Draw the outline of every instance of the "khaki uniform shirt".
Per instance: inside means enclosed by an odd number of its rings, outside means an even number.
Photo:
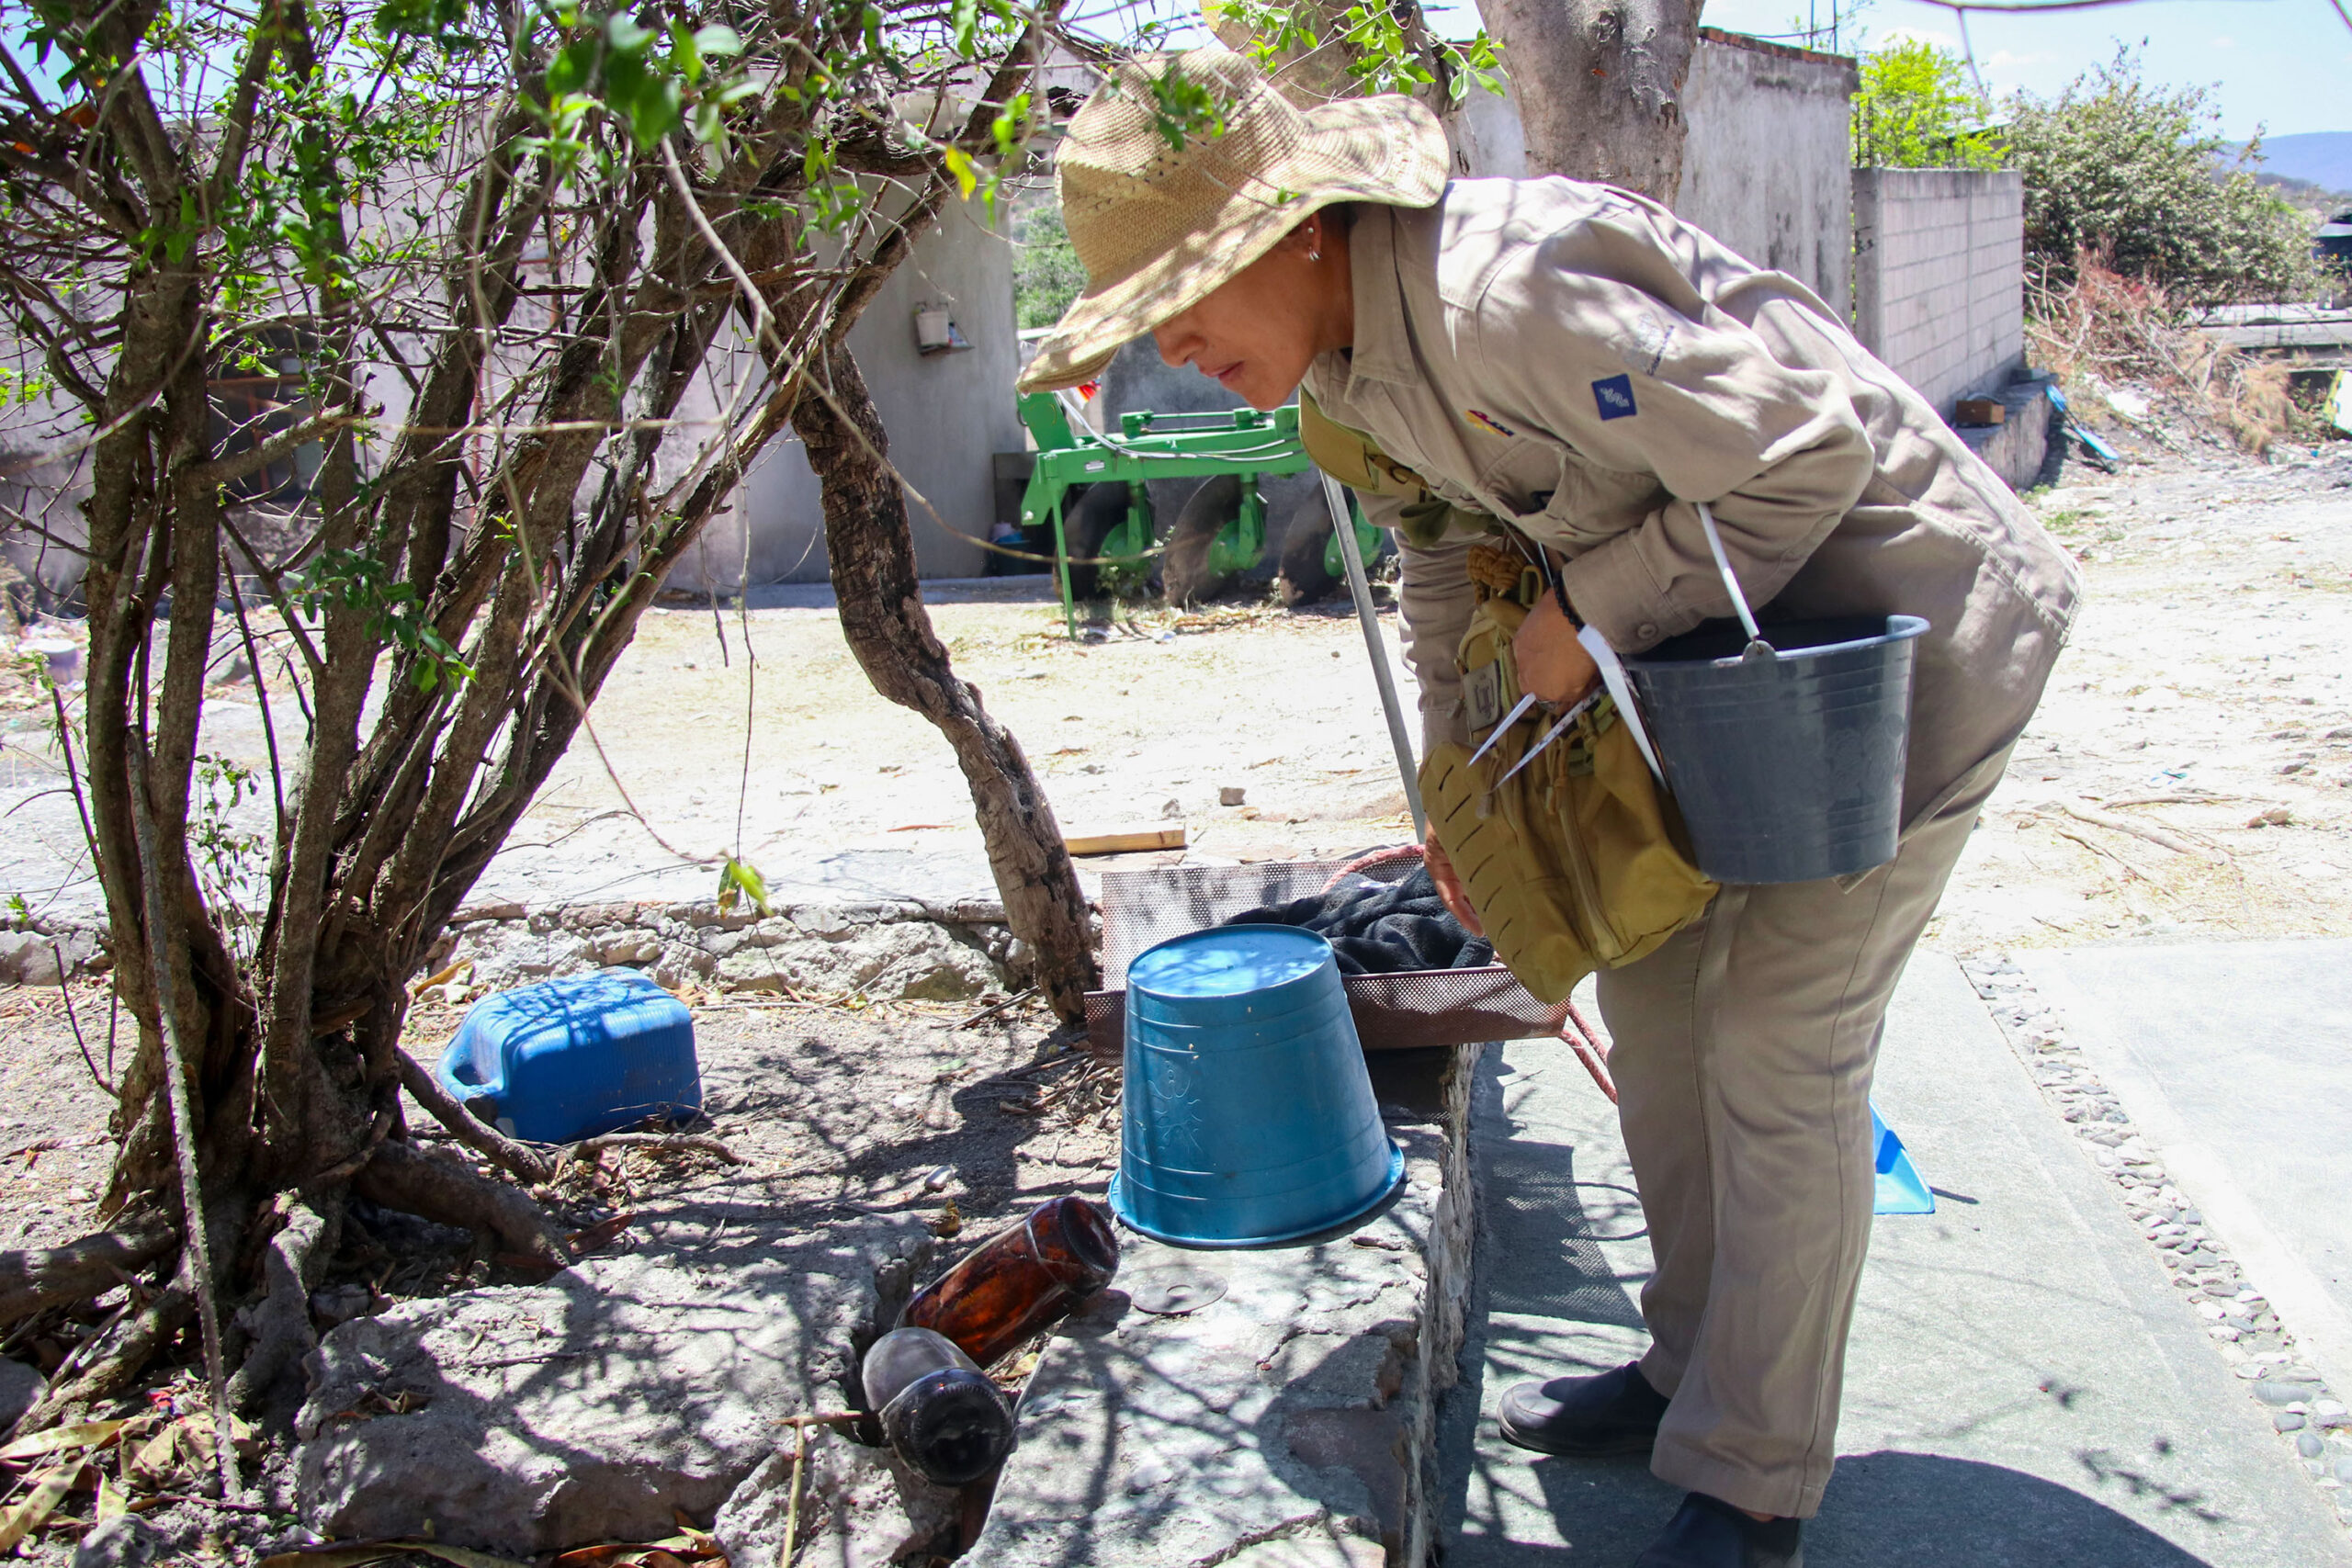
[[[1917,646],[1904,821],[1932,812],[1970,768],[2014,740],[2030,716],[2065,636],[2080,585],[2072,561],[1917,393],[1869,354],[1802,282],[1753,265],[1655,203],[1612,187],[1550,178],[1456,181],[1426,210],[1360,205],[1350,236],[1355,342],[1309,367],[1306,389],[1334,420],[1364,432],[1451,502],[1498,516],[1567,558],[1563,579],[1574,610],[1625,655],[1732,612],[1692,502],[1710,503],[1742,589],[1772,619],[1905,613],[1931,623]],[[1453,654],[1473,606],[1460,538],[1403,551],[1402,614],[1421,695],[1425,744],[1466,739]],[[1367,502],[1372,521],[1393,520],[1401,501]]]

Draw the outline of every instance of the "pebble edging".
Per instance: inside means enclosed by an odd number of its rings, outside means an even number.
[[[2167,1173],[2122,1107],[2066,1034],[2064,1022],[2011,957],[1988,953],[1962,958],[1961,966],[2044,1096],[2072,1127],[2159,1256],[2182,1297],[2203,1322],[2220,1354],[2270,1416],[2273,1428],[2294,1450],[2313,1483],[2331,1495],[2338,1524],[2352,1528],[2352,1414],[2312,1368],[2299,1359],[2292,1337]]]

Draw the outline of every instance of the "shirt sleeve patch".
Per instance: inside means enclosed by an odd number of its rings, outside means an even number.
[[[1629,375],[1620,375],[1592,381],[1591,386],[1600,420],[1607,421],[1634,415],[1637,412]]]
[[[1634,373],[1655,377],[1676,332],[1675,324],[1653,312],[1645,312],[1633,322],[1620,358]]]

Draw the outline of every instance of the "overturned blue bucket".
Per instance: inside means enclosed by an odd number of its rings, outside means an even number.
[[[1766,625],[1760,628],[1765,651],[1740,624],[1716,621],[1623,662],[1702,872],[1721,883],[1766,884],[1808,881],[1861,873],[1894,858],[1899,832],[1915,641],[1929,626],[1919,617],[1897,615]]]
[[[1403,1157],[1382,1123],[1336,962],[1327,941],[1310,931],[1277,926],[1227,926],[1173,938],[1137,955],[1127,967],[1122,1149],[1108,1201],[1119,1220],[1146,1235],[1183,1247],[1230,1247],[1286,1242],[1344,1224],[1380,1204],[1403,1177]]]

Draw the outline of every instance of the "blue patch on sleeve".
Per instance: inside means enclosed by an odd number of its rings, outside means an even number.
[[[1605,421],[1634,415],[1637,412],[1629,375],[1620,375],[1594,381],[1591,387],[1597,404],[1600,420]]]

